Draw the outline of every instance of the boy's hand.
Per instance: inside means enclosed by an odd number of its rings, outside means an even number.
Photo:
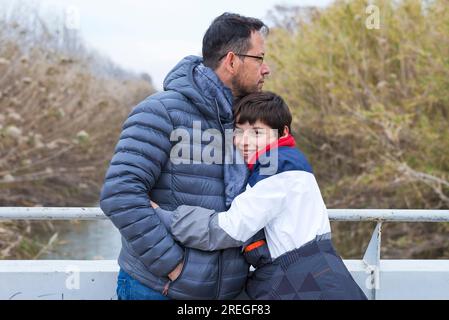
[[[150,200],[150,203],[153,209],[155,209],[159,208],[159,205],[156,203]]]
[[[173,271],[168,274],[168,278],[172,281],[176,280],[179,276],[183,268],[183,263],[181,262]]]

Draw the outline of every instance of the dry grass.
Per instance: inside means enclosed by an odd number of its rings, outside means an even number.
[[[91,206],[97,201],[101,184],[123,122],[133,105],[154,91],[150,83],[139,76],[127,73],[95,54],[84,49],[78,38],[65,36],[62,40],[52,33],[51,26],[43,25],[42,19],[36,19],[36,25],[30,29],[28,22],[29,17],[20,20],[20,15],[14,15],[15,21],[2,20],[0,15],[0,206]],[[0,223],[0,256],[9,257],[17,255],[14,249],[20,247],[30,234],[30,224]],[[78,48],[74,52],[67,48]],[[36,32],[40,27],[42,32]]]
[[[268,83],[268,88],[284,96],[293,110],[299,145],[310,158],[329,208],[449,208],[449,74],[449,2],[444,0],[427,1],[411,0],[394,2],[385,0],[373,1],[355,0],[333,2],[327,9],[302,11],[293,15],[291,10],[278,10],[275,14],[279,26],[270,33],[267,54],[274,75]],[[395,239],[407,236],[417,248],[434,231],[447,232],[449,228],[443,225],[428,227],[412,224],[405,228],[393,227],[386,230]],[[367,15],[365,9],[370,1],[380,8],[380,30],[365,27]],[[348,239],[360,239],[360,232],[368,232],[369,228],[352,225],[354,229],[336,227],[336,237],[339,242],[345,234],[352,234]],[[446,241],[434,237],[434,257],[449,256]],[[347,246],[347,256],[360,256],[360,250],[352,251]],[[423,246],[422,251],[429,252],[428,244]],[[391,249],[385,255],[397,256]],[[420,250],[413,250],[413,255],[418,254]],[[364,246],[370,239],[364,238]],[[402,252],[401,258],[408,254]]]
[[[294,11],[290,10],[278,11],[278,27],[270,33],[267,54],[273,74],[266,87],[282,95],[293,110],[298,144],[310,158],[328,206],[334,208],[449,208],[449,59],[449,4],[446,0],[430,1],[425,8],[419,0],[396,1],[377,1],[381,14],[381,30],[369,30],[364,26],[366,1],[354,0],[348,2],[338,1],[325,10]],[[65,30],[55,37],[53,30],[36,19],[32,25],[18,13],[9,20],[3,19],[0,11],[0,205],[91,206],[97,199],[100,186],[123,121],[133,104],[153,91],[148,82],[121,72],[100,72],[96,66],[109,64],[84,50],[79,38]],[[408,258],[428,258],[449,257],[446,234],[449,228],[443,224],[387,224],[385,228],[383,257]],[[34,257],[55,231],[49,225],[36,225],[25,222],[0,224],[0,256]],[[372,224],[334,223],[335,242],[345,258],[359,257],[368,242]],[[44,228],[50,236],[36,245],[30,236],[35,228]]]

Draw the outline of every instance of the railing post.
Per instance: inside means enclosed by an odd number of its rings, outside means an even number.
[[[363,260],[366,266],[366,272],[370,274],[365,283],[368,289],[370,289],[370,293],[369,300],[376,300],[378,291],[380,288],[380,258],[381,242],[382,222],[378,221],[364,255]]]

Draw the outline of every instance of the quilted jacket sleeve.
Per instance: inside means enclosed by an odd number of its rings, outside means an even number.
[[[125,122],[111,162],[106,175],[100,198],[100,207],[118,229],[122,235],[152,273],[161,277],[167,276],[183,259],[183,250],[173,239],[151,206],[149,194],[159,177],[164,164],[168,161],[171,147],[170,136],[173,126],[167,111],[160,101],[150,98],[137,105],[130,114]]]

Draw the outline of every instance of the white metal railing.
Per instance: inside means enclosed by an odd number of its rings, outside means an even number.
[[[384,221],[395,222],[449,222],[449,210],[426,210],[404,209],[328,209],[330,219],[336,221],[376,221],[380,222]],[[93,220],[108,219],[104,214],[100,208],[96,207],[5,207],[0,207],[0,220]]]
[[[362,260],[344,260],[352,275],[370,299],[449,299],[449,260],[381,260],[380,255],[382,223],[387,222],[449,222],[449,210],[411,210],[381,209],[328,209],[329,219],[335,221],[373,221],[377,223],[366,251]],[[16,292],[15,287],[24,278],[24,274],[37,272],[44,278],[50,276],[60,279],[66,279],[65,298],[113,298],[113,291],[115,284],[115,279],[118,268],[116,261],[0,261],[0,284],[8,283],[11,290],[3,295],[0,287],[0,299],[7,297],[20,297],[20,292]],[[98,207],[83,208],[8,207],[0,207],[0,220],[95,220],[108,219]],[[87,289],[78,295],[67,289],[67,277],[63,271],[63,266],[69,266],[84,273],[89,280],[83,280]],[[61,297],[61,288],[55,290],[58,293],[42,294],[37,298],[54,297]],[[31,290],[27,281],[23,286],[23,291]]]

